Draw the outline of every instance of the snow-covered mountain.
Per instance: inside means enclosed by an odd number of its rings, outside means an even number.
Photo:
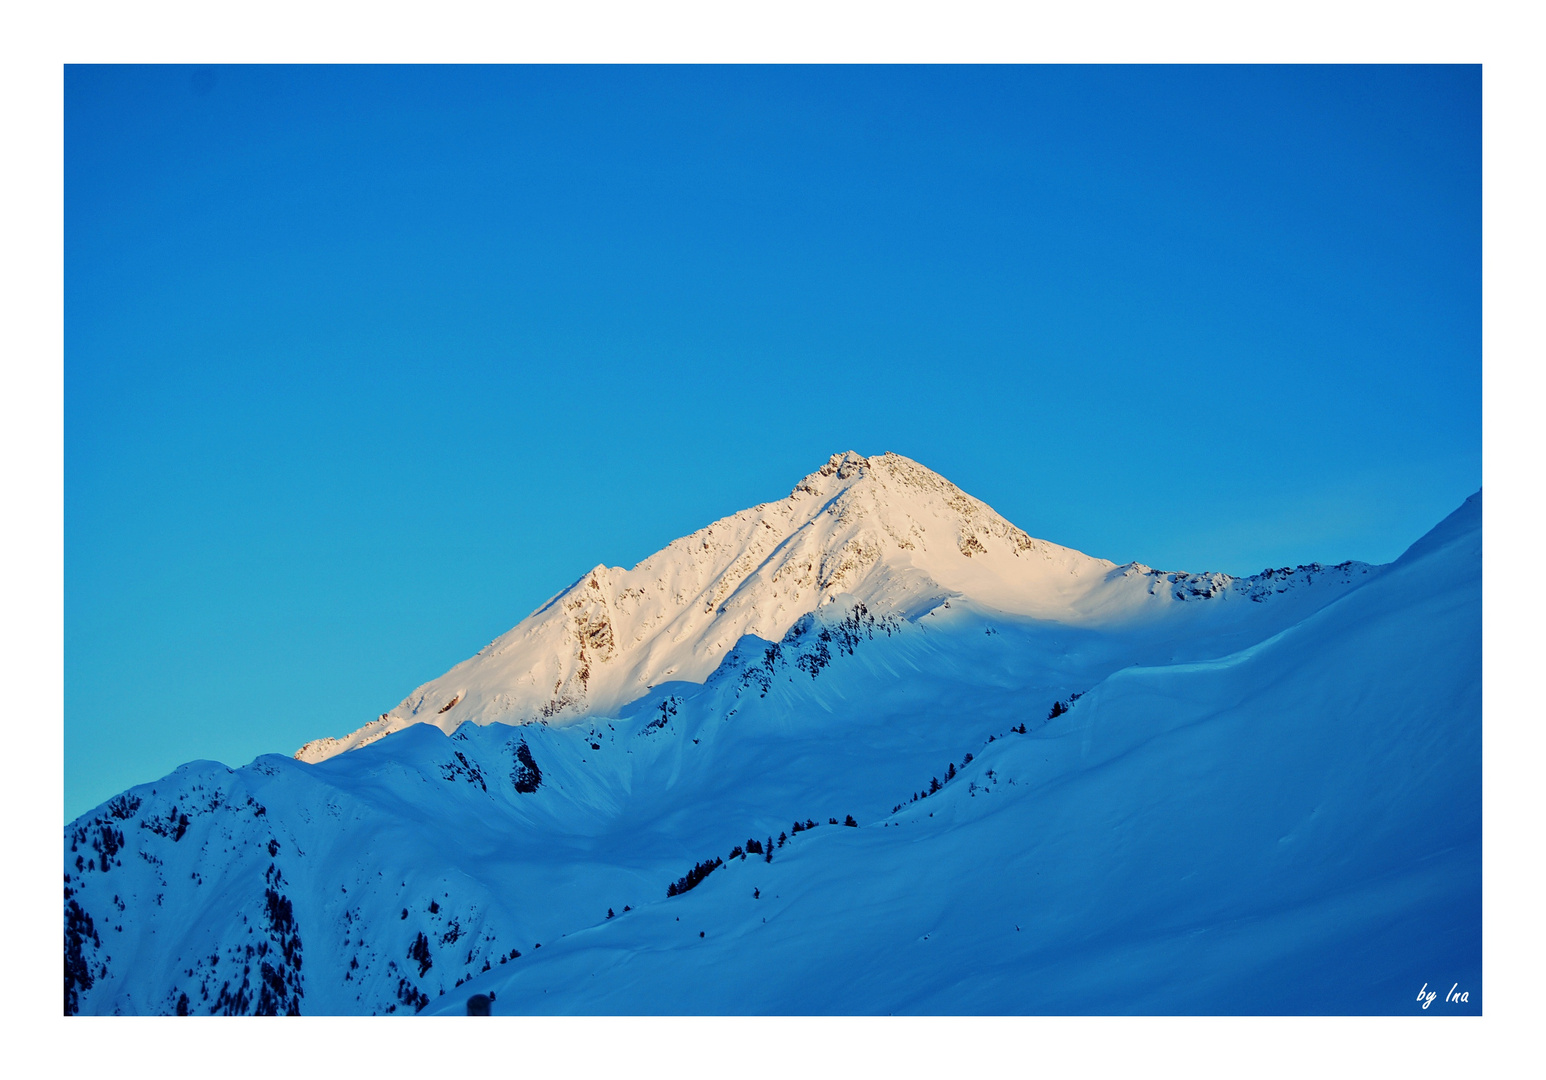
[[[119,795],[65,829],[65,1010],[89,1013],[458,1013],[473,992],[494,996],[494,1012],[1404,1012],[1422,984],[1461,982],[1470,1012],[1480,1011],[1480,494],[1388,566],[1296,567],[1242,579],[1119,566],[1035,539],[907,458],[837,455],[784,499],[724,519],[625,571],[599,566],[488,647],[359,732],[235,769],[202,761]]]
[[[1244,580],[1221,574],[1166,574],[1137,563],[1121,566],[1031,537],[936,473],[898,454],[866,458],[850,452],[834,455],[782,500],[741,511],[668,545],[630,570],[597,566],[475,656],[413,691],[398,706],[345,737],[315,739],[295,754],[302,761],[319,762],[417,723],[432,723],[448,734],[463,723],[571,722],[590,715],[611,715],[666,681],[703,682],[746,635],[778,641],[801,619],[827,605],[861,603],[869,612],[913,620],[955,599],[980,609],[1079,627],[1138,628],[1181,617],[1193,635],[1283,621],[1290,613],[1278,609],[1265,619],[1240,607],[1293,592],[1292,613],[1322,604],[1371,572],[1363,563],[1285,568]],[[1200,613],[1195,600],[1216,600]]]

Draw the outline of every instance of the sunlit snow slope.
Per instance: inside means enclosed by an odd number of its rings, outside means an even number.
[[[951,598],[966,599],[985,609],[1084,627],[1153,623],[1177,616],[1177,604],[1194,603],[1185,614],[1197,622],[1196,600],[1215,600],[1191,635],[1262,622],[1259,613],[1236,610],[1271,598],[1299,613],[1368,574],[1364,563],[1277,569],[1247,580],[1220,574],[1162,574],[1138,563],[1121,566],[1031,537],[936,473],[898,454],[865,457],[840,453],[802,481],[787,498],[742,511],[676,541],[630,570],[597,566],[478,654],[409,694],[398,706],[345,737],[314,739],[295,755],[302,761],[320,761],[416,723],[432,723],[448,733],[464,723],[571,722],[590,715],[611,715],[667,680],[702,682],[746,634],[778,641],[800,617],[840,598],[862,601],[870,611],[914,618]],[[1268,619],[1281,622],[1288,613],[1277,609]]]
[[[653,566],[692,596],[640,602],[625,636],[678,668],[668,676],[621,645],[620,589],[599,606],[615,643],[607,662],[579,649],[573,613],[557,621],[558,659],[649,673],[639,692],[589,676],[585,702],[517,726],[469,710],[450,738],[439,727],[463,706],[498,701],[496,671],[524,672],[547,614],[590,589],[587,578],[469,662],[409,698],[463,695],[459,704],[353,750],[312,764],[275,754],[238,770],[203,761],[125,793],[68,826],[65,837],[66,1010],[87,1013],[459,1013],[475,991],[494,995],[494,1012],[1408,1012],[1422,984],[1468,991],[1465,1004],[1436,1002],[1429,1011],[1480,1011],[1480,494],[1387,567],[1303,567],[1243,581],[1118,567],[1024,537],[982,505],[949,511],[955,489],[906,459],[845,456],[805,481],[828,494],[711,604],[726,570],[688,572],[707,535],[678,542],[613,582]],[[859,535],[892,539],[886,525],[911,540],[832,578],[821,563]],[[746,620],[722,646],[714,611]],[[814,530],[808,556],[776,555]],[[742,594],[782,613],[738,608]],[[781,571],[811,562],[809,583]],[[768,506],[714,525],[756,521]]]

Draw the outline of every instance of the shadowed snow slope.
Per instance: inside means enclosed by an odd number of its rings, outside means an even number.
[[[481,652],[410,694],[398,706],[345,737],[315,739],[295,754],[300,760],[317,762],[415,723],[431,723],[450,733],[463,723],[571,722],[593,715],[611,715],[667,680],[702,682],[746,634],[778,641],[800,617],[843,597],[864,603],[871,613],[913,619],[954,598],[988,609],[1081,627],[1151,625],[1181,616],[1189,623],[1260,625],[1260,615],[1238,610],[1292,591],[1294,600],[1277,602],[1276,621],[1324,602],[1371,571],[1363,564],[1286,568],[1243,580],[1220,574],[1162,574],[1140,564],[1118,565],[1030,537],[938,474],[898,454],[867,458],[851,453],[835,455],[782,500],[739,512],[676,541],[630,570],[597,566]],[[1214,601],[1204,616],[1197,601]]]
[[[415,724],[314,765],[276,754],[239,769],[202,761],[124,793],[66,828],[66,1010],[93,1013],[460,1013],[470,993],[494,994],[494,1012],[1008,1012],[1408,1012],[1421,985],[1468,992],[1466,1003],[1435,1002],[1430,1011],[1480,1011],[1480,495],[1474,497],[1388,567],[1302,567],[1242,581],[1117,567],[1021,536],[984,506],[945,516],[956,491],[905,459],[847,456],[815,474],[813,506],[728,584],[723,550],[694,572],[690,552],[735,529],[740,553],[774,504],[727,520],[605,581],[613,654],[654,682],[573,711],[565,724]],[[616,597],[661,579],[669,593],[632,608],[639,659],[621,646]],[[886,524],[915,546],[821,567],[860,533],[894,542]],[[673,619],[710,653],[641,659]],[[496,685],[453,676],[502,657],[499,642],[440,681],[467,704]],[[921,479],[906,515],[883,509],[896,471]],[[511,632],[515,636],[591,588],[590,576]],[[745,621],[720,645],[717,611]],[[740,609],[740,595],[783,612]]]

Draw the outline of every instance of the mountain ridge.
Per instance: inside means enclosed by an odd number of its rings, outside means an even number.
[[[628,569],[598,564],[473,656],[417,688],[392,709],[345,736],[314,739],[295,752],[298,760],[316,762],[368,744],[414,723],[431,723],[448,733],[462,723],[571,723],[621,710],[666,681],[704,682],[746,636],[777,642],[801,619],[828,603],[863,604],[869,612],[915,620],[951,600],[1004,614],[1085,626],[1128,624],[1163,619],[1175,603],[1245,599],[1261,603],[1294,587],[1319,581],[1346,588],[1379,569],[1360,563],[1286,568],[1243,579],[1220,573],[1165,573],[1140,563],[1117,564],[1031,536],[981,501],[918,462],[891,452],[872,457],[840,452],[796,484],[787,497],[733,513],[672,542]]]
[[[1322,572],[1264,600],[1172,601],[1161,618],[1117,629],[1032,620],[949,599],[910,621],[845,594],[800,618],[777,640],[744,635],[706,681],[662,683],[612,716],[551,725],[418,725],[314,765],[271,754],[240,768],[199,761],[127,790],[69,824],[64,833],[65,1012],[230,1014],[462,1012],[467,994],[497,992],[496,1012],[644,1013],[1402,1012],[1437,970],[1474,991],[1462,1011],[1480,1011],[1481,499],[1473,497],[1387,570],[1342,587]]]

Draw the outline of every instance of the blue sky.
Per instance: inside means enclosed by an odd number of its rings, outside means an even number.
[[[1119,561],[1243,574],[1290,562],[1390,559],[1481,485],[1481,77],[1479,68],[163,68],[65,69],[65,817],[196,757],[238,763],[356,727],[484,644],[597,562],[626,566],[714,518],[782,495],[835,450],[898,451],[937,469],[1035,535]]]

